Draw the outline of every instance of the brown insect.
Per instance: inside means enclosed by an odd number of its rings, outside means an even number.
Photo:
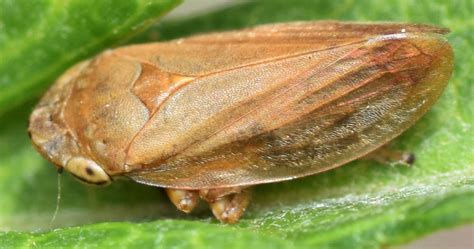
[[[106,51],[92,59],[78,64],[65,73],[44,96],[30,117],[29,131],[34,144],[41,154],[61,169],[65,169],[84,182],[99,185],[109,184],[115,177],[124,176],[141,183],[165,188],[172,202],[182,211],[190,212],[201,198],[209,202],[214,215],[223,222],[232,223],[238,221],[249,201],[248,187],[258,184],[288,180],[323,172],[364,156],[382,146],[408,128],[428,110],[445,88],[453,67],[452,49],[443,36],[449,30],[427,25],[390,23],[351,23],[324,21],[274,24],[236,31],[206,34],[165,42],[129,46]]]

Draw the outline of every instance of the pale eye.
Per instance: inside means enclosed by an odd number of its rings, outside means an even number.
[[[83,157],[74,157],[69,160],[64,168],[72,174],[77,178],[83,182],[90,184],[99,185],[107,185],[112,181],[110,177],[98,164],[93,161]]]

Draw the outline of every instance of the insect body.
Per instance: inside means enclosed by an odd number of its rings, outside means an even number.
[[[408,128],[428,110],[446,86],[452,70],[452,50],[443,36],[448,30],[432,26],[394,23],[372,24],[333,22],[297,22],[259,26],[245,30],[200,35],[167,42],[128,46],[107,51],[70,69],[47,92],[31,115],[29,129],[34,144],[39,152],[58,167],[64,168],[83,181],[99,185],[109,183],[114,177],[125,176],[142,183],[166,188],[171,200],[181,211],[190,212],[200,198],[209,202],[214,213],[221,221],[233,223],[238,220],[248,203],[248,186],[297,178],[325,171],[361,157],[382,146]]]

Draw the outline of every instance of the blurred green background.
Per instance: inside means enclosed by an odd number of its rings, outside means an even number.
[[[400,245],[435,231],[474,222],[473,151],[473,77],[470,71],[474,68],[472,57],[474,24],[472,1],[387,0],[293,1],[262,1],[239,3],[207,13],[197,15],[185,11],[180,15],[156,23],[157,19],[180,1],[136,0],[127,1],[57,0],[0,0],[0,232],[0,248],[56,247],[125,248],[153,247],[196,248],[247,248],[251,246],[258,248],[376,248]],[[191,215],[180,214],[168,201],[161,190],[127,181],[117,181],[106,189],[83,186],[67,174],[63,175],[61,202],[56,222],[50,224],[56,201],[57,176],[53,167],[35,152],[26,134],[28,116],[41,94],[60,73],[79,60],[89,57],[104,49],[125,44],[171,39],[202,32],[234,29],[263,23],[322,19],[369,21],[395,21],[429,23],[450,28],[449,40],[455,51],[455,70],[448,87],[439,101],[421,121],[395,141],[394,147],[415,152],[418,159],[414,167],[385,167],[374,162],[358,161],[326,173],[289,182],[263,185],[256,188],[252,204],[240,223],[236,225],[220,225],[204,205]],[[204,3],[195,1],[194,6],[203,7]]]

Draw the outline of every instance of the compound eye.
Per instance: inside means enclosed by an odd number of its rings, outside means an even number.
[[[108,174],[96,163],[93,161],[83,157],[73,157],[66,163],[65,169],[78,179],[83,182],[88,184],[99,185],[105,185],[110,184],[112,180]]]

